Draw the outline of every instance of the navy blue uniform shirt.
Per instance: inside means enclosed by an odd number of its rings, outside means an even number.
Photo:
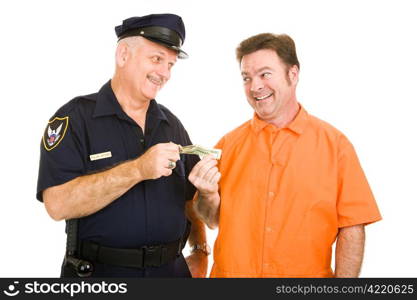
[[[77,177],[107,169],[127,160],[135,159],[155,144],[171,142],[183,145],[191,144],[190,138],[180,121],[166,108],[152,99],[146,115],[145,131],[123,111],[114,94],[109,80],[96,94],[77,97],[61,107],[49,121],[42,140],[37,192],[37,199],[42,201],[42,191],[49,187],[62,184]],[[195,189],[188,179],[189,172],[198,161],[198,157],[193,155],[181,155],[181,160],[177,161],[172,175],[154,180],[146,180],[137,184],[120,197],[104,208],[93,214],[79,219],[78,238],[84,240],[89,240],[106,246],[118,248],[135,248],[145,245],[166,243],[180,239],[184,233],[186,225],[185,202],[192,199]]]

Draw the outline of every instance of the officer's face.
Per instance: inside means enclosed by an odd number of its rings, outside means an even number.
[[[286,112],[290,102],[295,100],[295,89],[298,78],[298,70],[296,66],[289,69],[281,60],[278,56],[275,51],[268,49],[263,49],[244,56],[241,61],[241,70],[246,96],[249,103],[253,108],[260,119],[270,122],[279,119],[280,115]]]
[[[163,46],[143,38],[141,38],[138,46],[131,49],[131,55],[129,55],[126,67],[127,74],[126,79],[130,81],[133,91],[135,97],[147,101],[155,98],[157,93],[169,79],[171,75],[171,69],[177,61],[177,53]]]

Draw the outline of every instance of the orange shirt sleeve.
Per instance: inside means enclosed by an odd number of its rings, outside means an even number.
[[[381,216],[375,200],[358,158],[352,144],[348,140],[343,134],[340,138],[338,148],[338,188],[337,207],[338,227],[344,227],[362,224],[369,224],[377,221],[381,219]]]

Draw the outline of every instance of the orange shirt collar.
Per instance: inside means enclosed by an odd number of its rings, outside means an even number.
[[[298,105],[300,105],[300,109],[293,121],[286,126],[285,128],[290,130],[299,135],[301,135],[308,122],[308,114],[307,112],[301,104]],[[251,126],[254,132],[257,134],[262,130],[269,125],[269,123],[263,120],[261,120],[255,112],[253,117],[251,121]]]

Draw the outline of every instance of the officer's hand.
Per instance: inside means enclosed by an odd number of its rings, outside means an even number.
[[[193,278],[205,278],[207,273],[208,263],[208,256],[204,253],[201,251],[196,251],[192,252],[189,256],[186,257],[186,262],[190,270],[191,274]]]
[[[205,157],[200,161],[196,164],[190,173],[188,178],[191,183],[198,189],[199,193],[203,196],[212,194],[218,192],[218,183],[220,179],[221,175],[217,167],[217,160],[213,156],[209,155]]]
[[[140,172],[141,176],[143,180],[153,179],[157,179],[163,176],[168,176],[172,174],[172,169],[176,167],[174,163],[180,159],[179,148],[175,143],[170,142],[168,143],[163,143],[157,144],[148,149],[146,152],[137,159],[137,166]]]

